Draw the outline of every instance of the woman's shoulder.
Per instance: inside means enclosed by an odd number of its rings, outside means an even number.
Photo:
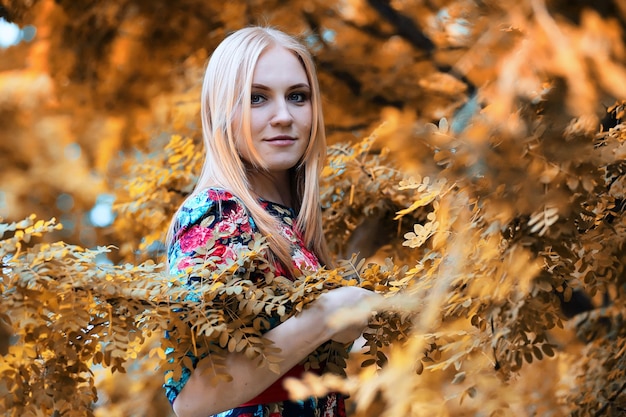
[[[232,193],[226,189],[215,187],[211,187],[202,190],[189,197],[182,205],[177,215],[177,222],[178,228],[185,228],[196,224],[209,215],[218,215],[225,210],[230,210],[233,208],[243,208],[243,203]]]
[[[168,249],[168,260],[172,272],[176,273],[194,263],[194,259],[198,254],[205,258],[213,256],[223,260],[227,258],[234,259],[235,249],[246,245],[254,236],[256,227],[240,199],[227,190],[215,188],[208,188],[200,191],[189,197],[183,204],[176,217],[176,227]]]

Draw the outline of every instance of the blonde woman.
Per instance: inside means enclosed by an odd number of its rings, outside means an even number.
[[[313,270],[330,263],[322,230],[318,180],[324,162],[326,147],[319,88],[313,61],[305,47],[291,36],[272,28],[249,27],[229,35],[214,51],[207,66],[202,93],[201,113],[206,156],[197,186],[173,219],[168,242],[168,261],[171,273],[180,273],[197,258],[210,256],[225,262],[237,256],[237,251],[247,247],[257,232],[266,237],[271,249],[267,256],[280,274],[292,278],[297,270]],[[211,366],[210,359],[193,358],[194,369],[184,369],[180,380],[171,379],[164,385],[177,417],[238,416],[270,417],[345,416],[344,399],[339,393],[292,403],[282,385],[285,376],[298,376],[303,372],[302,361],[319,346],[332,340],[348,344],[360,335],[365,323],[336,328],[328,324],[328,318],[343,307],[354,305],[372,295],[369,291],[353,287],[332,290],[322,295],[301,313],[275,325],[264,336],[281,349],[280,374],[258,366],[240,353],[228,353],[227,366],[233,381],[210,385],[211,372],[201,372]],[[188,277],[188,285],[194,285],[193,277]]]

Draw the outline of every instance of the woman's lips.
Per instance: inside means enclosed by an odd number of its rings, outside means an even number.
[[[281,146],[285,146],[293,144],[296,140],[296,138],[289,136],[283,135],[279,135],[281,136],[276,136],[271,138],[265,139],[265,141],[270,143],[273,145]]]

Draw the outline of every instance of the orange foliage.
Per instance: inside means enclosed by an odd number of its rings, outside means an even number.
[[[169,219],[193,184],[201,156],[197,96],[204,63],[212,48],[230,31],[247,24],[268,23],[302,35],[317,57],[331,144],[322,188],[326,232],[335,255],[349,260],[284,288],[283,297],[263,298],[263,291],[224,272],[220,286],[208,288],[203,297],[232,296],[222,307],[247,321],[260,306],[244,299],[249,290],[278,312],[286,298],[303,307],[321,292],[338,285],[360,285],[386,295],[366,333],[366,353],[348,359],[347,375],[315,377],[289,383],[295,397],[335,389],[350,392],[354,416],[489,415],[577,416],[620,415],[626,406],[625,257],[626,222],[625,211],[626,8],[621,1],[575,2],[528,0],[482,1],[290,0],[209,2],[194,0],[167,3],[121,0],[94,3],[14,0],[1,3],[15,22],[34,24],[40,32],[31,44],[22,43],[0,54],[22,59],[22,63],[2,63],[0,75],[0,191],[0,214],[8,220],[0,225],[0,326],[0,345],[0,408],[8,415],[169,415],[161,393],[162,369],[177,372],[177,363],[164,363],[159,333],[173,320],[194,320],[197,327],[179,336],[191,348],[194,338],[214,338],[226,349],[248,349],[269,367],[273,362],[260,337],[247,344],[233,328],[212,327],[213,313],[197,312],[184,318],[172,315],[166,301],[180,299],[182,290],[161,273],[162,241]],[[116,195],[116,221],[106,229],[82,220],[103,191]],[[41,218],[58,217],[66,227],[28,217],[33,211]],[[61,209],[58,195],[72,195],[74,206]],[[346,357],[324,351],[340,369]],[[250,265],[261,246],[239,261]]]

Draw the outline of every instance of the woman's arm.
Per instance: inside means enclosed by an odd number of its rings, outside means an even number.
[[[320,345],[329,340],[333,340],[347,344],[359,336],[367,323],[367,318],[353,322],[346,327],[338,328],[328,320],[341,309],[354,306],[376,295],[370,291],[355,287],[343,287],[324,293],[301,313],[288,319],[263,335],[281,349],[280,374],[274,373],[266,367],[258,367],[256,361],[248,359],[241,353],[228,353],[226,360],[227,368],[233,379],[229,382],[221,382],[216,386],[212,386],[210,382],[212,376],[210,372],[202,372],[210,368],[210,357],[201,360],[173,404],[175,414],[179,417],[206,417],[235,407],[257,396],[284,374],[300,362]]]

